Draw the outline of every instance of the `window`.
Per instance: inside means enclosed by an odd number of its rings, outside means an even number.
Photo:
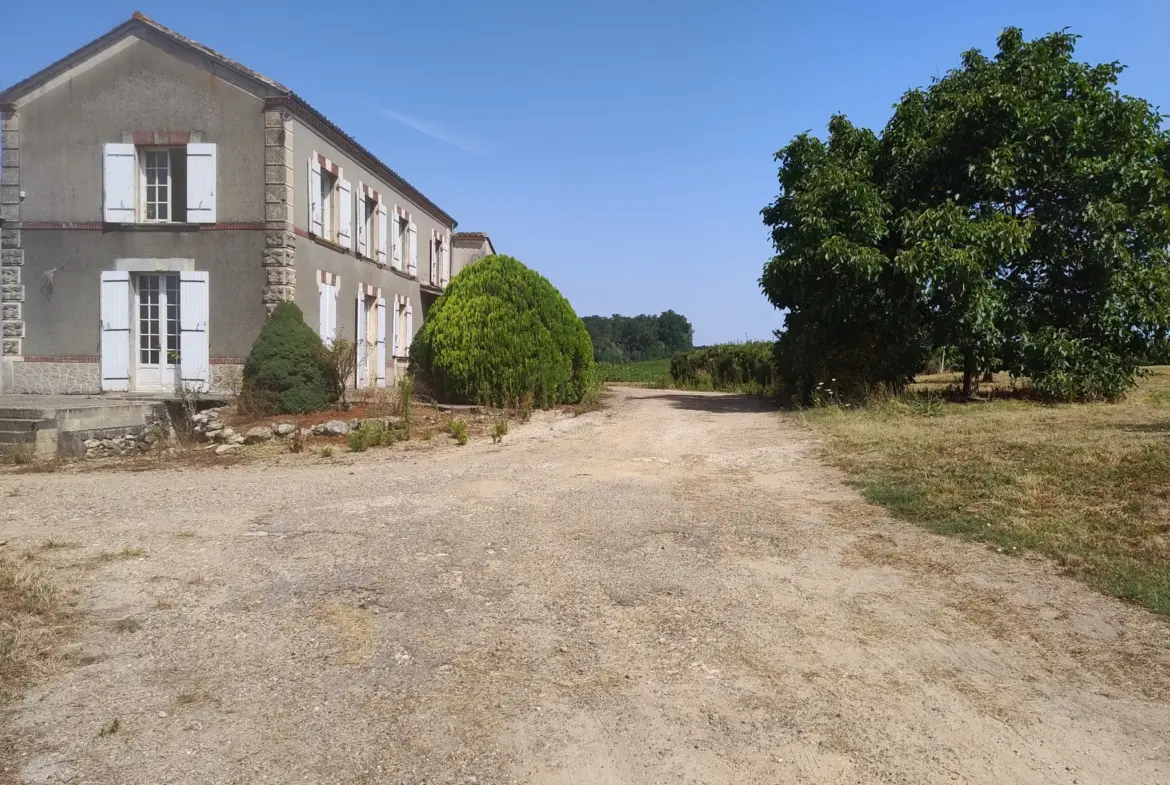
[[[141,220],[152,223],[159,222],[186,222],[187,168],[187,155],[185,147],[168,148],[140,148]]]
[[[321,212],[322,230],[320,234],[324,239],[336,241],[336,214],[335,195],[338,178],[328,172],[322,171],[320,177],[320,190],[317,197],[321,206]]]
[[[399,269],[403,269],[406,265],[402,262],[409,259],[409,228],[410,224],[406,218],[400,217],[397,223],[398,231],[398,235],[395,240],[398,248],[403,250],[397,259]]]
[[[401,356],[407,356],[409,352],[409,348],[411,337],[409,332],[408,317],[408,305],[405,304],[400,307],[398,316],[399,320],[398,330],[401,337],[400,348],[400,352]]]
[[[316,237],[342,246],[347,249],[352,247],[353,217],[352,186],[344,179],[341,167],[331,162],[326,158],[314,152],[309,161],[309,176],[307,192],[309,209],[309,233]]]
[[[138,146],[126,143],[104,145],[103,160],[103,220],[107,223],[216,223],[216,145],[204,143],[167,146]]]
[[[364,239],[359,248],[359,252],[366,257],[374,257],[381,246],[378,222],[378,202],[371,197],[363,195],[361,199],[361,212],[358,219],[362,221]]]

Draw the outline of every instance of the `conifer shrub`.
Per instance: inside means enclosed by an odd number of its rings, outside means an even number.
[[[529,400],[539,408],[579,402],[590,388],[593,375],[593,353],[590,335],[570,304],[548,280],[512,257],[496,255],[483,258],[459,273],[430,309],[425,322],[411,344],[411,369],[440,401],[510,406]]]
[[[294,303],[286,302],[276,306],[253,344],[244,366],[244,398],[256,413],[297,414],[325,409],[336,401],[336,387],[330,378],[325,348],[317,332],[305,323],[302,312]]]

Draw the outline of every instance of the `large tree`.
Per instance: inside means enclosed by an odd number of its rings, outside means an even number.
[[[1116,87],[1121,65],[1087,65],[1073,60],[1076,36],[1063,31],[1027,43],[1017,28],[1002,33],[994,59],[973,51],[963,54],[960,66],[924,89],[907,92],[869,153],[870,168],[855,173],[854,193],[871,193],[886,209],[884,229],[858,254],[867,269],[883,269],[911,285],[915,294],[902,300],[905,309],[882,317],[902,325],[922,324],[929,347],[959,347],[964,358],[964,390],[970,394],[975,371],[995,365],[1029,378],[1040,393],[1063,398],[1114,397],[1132,384],[1152,336],[1163,334],[1170,321],[1170,280],[1166,250],[1170,242],[1170,145],[1157,112],[1145,101],[1120,95]],[[781,158],[781,198],[762,212],[776,239],[785,237],[791,222],[775,210],[782,199],[806,205],[802,221],[825,230],[840,226],[841,201],[824,203],[821,187],[809,187],[805,165]],[[816,323],[836,324],[836,308],[823,309],[823,292],[842,291],[837,306],[856,306],[852,267],[835,262],[815,269],[822,295],[800,303]],[[780,241],[760,283],[771,300],[792,281],[784,274],[793,249]],[[857,227],[872,225],[864,209],[854,218]]]

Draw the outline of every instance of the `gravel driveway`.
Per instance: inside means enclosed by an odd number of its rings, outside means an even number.
[[[620,389],[607,411],[515,424],[501,447],[485,442],[322,458],[294,456],[225,468],[0,476],[0,537],[14,553],[52,539],[75,546],[37,551],[61,582],[75,588],[82,617],[68,670],[29,693],[5,720],[8,778],[27,783],[578,783],[582,785],[718,783],[1170,783],[1170,624],[1096,594],[1040,561],[1007,557],[884,519],[817,460],[814,437],[747,397]]]

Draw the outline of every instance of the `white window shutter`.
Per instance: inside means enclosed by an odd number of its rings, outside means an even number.
[[[409,266],[409,273],[412,277],[417,275],[418,252],[417,245],[417,227],[412,221],[408,224]]]
[[[385,265],[387,260],[387,244],[389,235],[387,229],[387,210],[384,203],[378,202],[376,213],[378,229],[378,237],[377,260],[379,264]]]
[[[333,335],[329,329],[330,315],[330,306],[329,302],[333,297],[331,291],[333,287],[318,280],[319,298],[319,335],[322,341],[328,346],[332,346]]]
[[[182,271],[180,275],[180,375],[182,386],[186,391],[208,392],[210,379],[209,356],[209,275],[207,271]]]
[[[413,325],[412,304],[409,298],[406,302],[406,335],[403,342],[404,346],[403,356],[409,356],[410,347],[413,339]]]
[[[319,162],[314,155],[309,162],[308,200],[309,208],[309,230],[312,235],[323,236],[323,206],[321,200],[321,171]]]
[[[338,211],[339,215],[338,242],[344,248],[352,248],[352,231],[353,219],[352,214],[353,202],[351,182],[339,178],[338,183]]]
[[[100,323],[101,327],[100,348],[101,390],[106,391],[128,391],[131,343],[130,321],[131,317],[131,285],[129,273],[124,271],[102,271],[100,275]]]
[[[441,286],[445,287],[449,283],[450,271],[449,241],[445,237],[441,251]]]
[[[394,298],[392,329],[393,337],[393,344],[392,348],[393,356],[397,357],[401,355],[401,351],[402,339],[400,333],[400,312],[401,306],[400,297],[396,295]]]
[[[369,256],[368,241],[366,229],[366,208],[364,192],[364,187],[361,181],[358,181],[357,186],[354,192],[355,200],[356,234],[356,252],[362,256]]]
[[[403,251],[400,239],[400,222],[401,220],[395,204],[391,219],[391,239],[392,265],[397,268],[401,269]]]
[[[134,223],[136,219],[136,190],[137,156],[135,145],[118,143],[104,144],[103,159],[103,221],[107,223]]]
[[[376,386],[382,387],[386,386],[386,303],[384,298],[379,297],[376,302],[377,331],[376,340]]]
[[[215,224],[217,219],[216,202],[217,164],[216,145],[207,143],[194,143],[186,145],[187,161],[187,222]]]
[[[356,339],[357,359],[356,384],[359,389],[368,386],[369,382],[368,373],[368,353],[370,349],[367,344],[366,338],[367,330],[363,286],[359,283],[356,304]]]

